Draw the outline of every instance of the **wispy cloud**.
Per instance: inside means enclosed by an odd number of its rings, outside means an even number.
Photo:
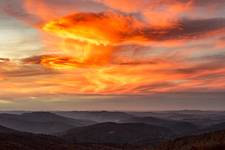
[[[225,4],[223,0],[212,1],[208,0],[204,1],[200,0],[163,0],[156,1],[128,0],[119,1],[111,0],[95,0],[79,1],[69,0],[66,2],[62,0],[41,0],[35,1],[25,0],[22,2],[17,0],[1,2],[1,11],[7,15],[15,18],[39,34],[38,42],[41,43],[38,51],[30,53],[22,52],[24,58],[15,58],[19,52],[10,51],[15,54],[13,58],[0,58],[0,88],[3,89],[0,96],[6,98],[15,96],[24,97],[58,95],[90,95],[95,94],[104,95],[133,94],[131,95],[140,94],[145,95],[157,93],[188,92],[198,91],[201,92],[220,92],[225,90],[224,42],[225,24],[225,17],[223,12]],[[34,40],[24,42],[31,43],[37,42]],[[14,48],[19,45],[14,43]],[[209,11],[209,15],[204,13]]]
[[[8,104],[6,105],[11,104],[13,103],[13,102],[6,100],[1,100],[0,98],[0,104],[5,105],[3,104]]]

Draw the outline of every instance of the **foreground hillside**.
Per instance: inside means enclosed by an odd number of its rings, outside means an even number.
[[[63,138],[47,135],[34,134],[28,133],[20,132],[7,128],[0,126],[0,149],[3,150],[225,150],[225,130],[216,132],[199,135],[180,138],[170,141],[164,143],[155,148],[150,148],[150,145],[145,145],[139,146],[141,145],[127,144],[100,144],[76,143],[72,143]]]
[[[0,149],[3,150],[143,150],[144,148],[143,146],[139,146],[124,144],[91,144],[85,143],[81,144],[77,143],[72,144],[66,141],[61,138],[48,135],[31,134],[29,133],[15,132],[17,133],[0,133]]]
[[[200,135],[185,137],[176,139],[172,141],[167,142],[162,144],[156,148],[151,150],[225,150],[225,130],[221,131],[218,131],[210,133],[208,133]]]
[[[5,127],[0,125],[0,133],[14,133],[18,131]]]

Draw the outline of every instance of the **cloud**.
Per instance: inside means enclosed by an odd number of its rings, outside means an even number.
[[[31,25],[36,26],[36,25],[47,21],[50,19],[55,19],[75,12],[86,11],[95,12],[104,11],[107,7],[103,4],[96,2],[92,0],[84,0],[86,1],[80,0],[67,0],[66,2],[63,0],[40,0],[36,1],[30,0],[22,0],[24,1],[18,0],[9,0],[11,1],[5,0],[1,0],[0,5],[0,11],[7,14],[8,15],[13,16],[21,20],[23,20]]]
[[[9,7],[5,7],[9,14],[18,18],[29,24],[40,33],[40,40],[44,46],[36,53],[29,54],[20,52],[27,58],[12,60],[0,58],[0,87],[2,90],[0,97],[9,97],[12,95],[20,97],[44,96],[75,95],[107,95],[146,94],[191,91],[224,91],[225,59],[222,54],[224,51],[222,47],[224,42],[224,38],[220,38],[225,34],[225,20],[224,15],[206,15],[205,13],[214,1],[217,9],[223,1],[216,1],[184,0],[165,0],[153,1],[131,0],[118,1],[112,0],[104,0],[92,1],[88,0],[82,1],[69,0],[66,2],[62,0],[39,0],[37,1],[26,0],[17,2],[5,1]],[[200,15],[195,16],[195,9],[201,11]],[[13,54],[15,49],[9,49]],[[18,7],[14,4],[21,4]],[[15,56],[20,53],[18,51]]]
[[[159,32],[150,29],[146,29],[145,32],[145,36],[153,39],[154,40],[167,40],[192,39],[196,39],[202,37],[203,37],[208,34],[213,32],[222,30],[223,33],[225,29],[225,19],[223,18],[212,18],[210,19],[205,19],[193,20],[185,19],[180,21],[179,23],[179,27],[177,28],[165,30],[157,31]]]
[[[50,22],[43,26],[43,29],[48,32],[55,34],[57,36],[67,39],[79,40],[83,42],[86,42],[99,45],[100,44],[108,45],[113,44],[119,44],[128,42],[132,42],[136,43],[153,41],[176,40],[195,39],[200,37],[204,37],[207,34],[222,30],[221,34],[224,33],[225,27],[225,18],[219,18],[201,19],[195,20],[185,19],[181,20],[175,25],[173,27],[163,28],[152,26],[141,21],[131,15],[127,15],[116,13],[102,12],[104,13],[79,13],[58,19]]]
[[[56,74],[56,72],[49,69],[46,69],[41,66],[21,66],[16,69],[11,70],[7,71],[8,70],[2,71],[2,74],[8,78],[13,77],[30,77],[34,76],[35,77],[43,75],[49,75],[53,74],[52,75]]]
[[[6,100],[1,100],[0,98],[0,104],[5,105],[12,104],[13,102]]]
[[[47,68],[60,69],[60,70],[69,69],[73,69],[79,67],[87,67],[87,64],[82,63],[78,62],[75,58],[67,56],[61,55],[38,55],[40,56],[36,56],[25,58],[21,61],[26,64],[35,64],[40,65]]]
[[[8,58],[0,58],[0,63],[5,63],[10,61],[10,59]]]
[[[137,0],[125,0],[121,1],[109,0],[97,0],[95,1],[100,2],[112,8],[117,9],[121,11],[131,12],[138,11],[142,11],[148,9],[154,10],[162,7],[166,7],[170,8],[170,6],[180,6],[191,5],[191,7],[204,7],[209,6],[224,7],[225,2],[223,1],[225,0],[214,0],[216,1],[208,0],[161,0],[155,1]]]
[[[131,40],[137,38],[136,35],[129,35],[129,33],[135,32],[139,30],[143,25],[142,23],[135,18],[131,16],[117,13],[109,12],[102,12],[100,13],[79,13],[67,16],[60,19],[55,20],[51,21],[43,26],[43,29],[48,32],[55,34],[63,38],[68,39],[66,38],[77,40],[84,42],[87,42],[98,45],[102,44],[104,45],[108,45],[112,43],[119,43],[128,40],[129,36]]]
[[[155,65],[163,63],[168,63],[170,62],[159,58],[153,58],[152,60],[146,59],[129,59],[129,55],[128,57],[118,55],[113,57],[113,60],[111,61],[105,62],[104,64],[100,63],[87,61],[88,62],[81,62],[77,61],[77,59],[71,56],[61,55],[37,55],[39,56],[34,56],[22,59],[21,61],[25,64],[32,64],[41,65],[45,67],[50,68],[62,70],[68,69],[83,68],[99,67],[104,66],[110,65],[123,66],[129,66],[148,65]]]
[[[197,6],[200,6],[201,7],[206,5],[211,6],[209,5],[213,6],[212,5],[219,7],[224,7],[225,1],[223,0],[213,0],[215,1],[209,0],[185,0],[188,1],[192,1],[193,4]],[[179,0],[181,1],[183,0]],[[184,0],[183,2],[185,2]]]
[[[138,16],[147,22],[152,25],[158,26],[165,27],[173,26],[174,24],[175,23],[184,17],[190,17],[196,19],[200,17],[207,18],[214,16],[221,17],[225,12],[223,11],[225,7],[224,2],[224,0],[217,0],[213,1],[209,0],[159,0],[155,1],[137,0],[125,0],[121,1],[109,0],[97,0],[95,1],[100,2],[104,4],[114,10],[130,14],[130,13],[134,13],[139,15]],[[204,12],[207,11],[207,16],[202,13],[203,12]]]
[[[46,75],[50,75],[57,74],[57,72],[48,68],[44,68],[43,66],[39,65],[35,65],[35,63],[34,62],[29,64],[28,63],[26,60],[31,58],[28,58],[24,60],[20,60],[20,62],[16,62],[7,58],[1,58],[0,61],[0,75],[1,75],[3,79],[9,78],[22,77],[20,78],[27,77],[37,76]]]
[[[220,77],[224,77],[225,67],[225,56],[222,54],[218,54],[220,55],[215,55],[205,56],[198,58],[197,58],[190,60],[186,60],[190,62],[186,67],[180,67],[174,68],[169,70],[169,72],[175,73],[182,74],[184,75],[186,79],[196,79],[201,80],[210,79],[215,80]]]

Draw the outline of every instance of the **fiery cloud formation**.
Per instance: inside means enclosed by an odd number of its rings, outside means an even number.
[[[61,38],[63,42],[64,47],[60,47],[59,49],[72,55],[73,56],[78,56],[72,61],[68,61],[68,65],[75,61],[75,64],[79,63],[100,64],[109,62],[116,50],[112,50],[111,46],[133,43],[140,43],[147,44],[152,41],[179,40],[197,38],[211,33],[220,31],[224,32],[225,20],[223,19],[217,19],[189,20],[185,20],[178,22],[172,27],[164,28],[152,26],[150,24],[142,22],[134,17],[113,13],[106,13],[80,13],[61,18],[62,19],[55,20],[45,24],[42,28],[43,30],[51,33]],[[50,59],[52,63],[55,60],[57,63],[57,59]],[[101,52],[96,53],[97,49],[101,49]],[[49,62],[48,58],[46,58],[47,62]],[[63,62],[59,60],[60,63]]]
[[[8,8],[5,10],[6,14],[22,20],[32,28],[39,32],[41,40],[44,46],[39,54],[20,58],[14,62],[7,59],[0,59],[0,80],[2,80],[0,87],[5,87],[3,96],[11,93],[30,96],[37,92],[41,95],[62,94],[149,94],[163,92],[188,92],[197,91],[201,92],[216,91],[225,91],[225,63],[224,36],[225,30],[224,1],[220,1],[182,0],[161,0],[157,1],[133,0],[125,0],[121,1],[109,0],[94,0],[80,1],[68,0],[68,2],[61,0],[23,0],[18,10]],[[209,11],[209,15],[205,15],[205,11]],[[16,92],[19,87],[21,92]],[[10,2],[4,2],[10,6]],[[31,81],[34,85],[29,85]]]
[[[99,45],[104,44],[102,45],[107,45],[111,44],[124,42],[126,40],[138,39],[138,35],[137,37],[133,35],[129,35],[129,32],[134,32],[139,30],[143,27],[142,26],[141,22],[137,21],[136,19],[129,16],[120,15],[113,13],[78,13],[80,14],[76,14],[56,20],[46,24],[43,28],[46,31],[51,32],[63,38],[67,39],[80,40],[78,41]]]

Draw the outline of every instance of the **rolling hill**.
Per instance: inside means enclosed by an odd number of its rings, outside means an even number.
[[[109,122],[107,123],[102,123],[84,127],[75,128],[68,131],[60,134],[60,136],[64,139],[65,139],[74,143],[105,143],[122,144],[126,144],[128,143],[133,144],[154,143],[174,137],[174,133],[169,129],[152,125],[149,125],[141,123],[129,123],[121,124]]]
[[[151,125],[159,126],[164,127],[171,129],[174,133],[183,135],[184,134],[191,134],[193,132],[198,130],[198,127],[194,125],[191,123],[182,121],[170,120],[162,119],[154,117],[134,117],[124,120],[119,121],[122,123],[143,123]]]
[[[92,121],[81,120],[63,117],[52,113],[46,112],[34,112],[32,113],[25,113],[20,115],[12,114],[0,114],[0,125],[6,126],[6,127],[21,131],[27,132],[38,133],[51,134],[64,131],[75,127],[84,126],[89,125],[95,123]]]
[[[225,122],[225,112],[223,111],[210,111],[192,110],[181,110],[177,111],[164,111],[146,112],[129,112],[130,115],[133,115],[139,117],[154,117],[164,119],[180,121],[188,122],[197,126],[200,128],[206,128],[212,125],[217,124],[223,122]]]
[[[210,132],[222,130],[225,130],[225,122],[221,122],[223,123],[214,124],[216,125],[211,125],[210,127],[206,128],[203,129],[202,132]]]
[[[0,134],[5,133],[16,133],[17,131],[3,126],[0,126]]]

